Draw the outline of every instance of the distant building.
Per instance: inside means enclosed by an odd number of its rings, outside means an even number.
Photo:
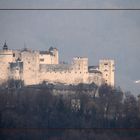
[[[99,62],[99,66],[88,66],[88,58],[82,57],[74,57],[72,63],[70,64],[64,63],[60,64],[59,61],[59,56],[58,49],[56,48],[50,47],[49,50],[45,51],[37,51],[25,49],[18,51],[20,50],[11,50],[10,51],[5,41],[4,47],[3,45],[3,50],[0,50],[0,84],[4,83],[5,82],[10,79],[20,80],[24,81],[25,86],[26,85],[34,85],[39,84],[45,81],[49,83],[54,83],[73,84],[85,83],[86,84],[91,83],[95,83],[95,84],[100,86],[101,84],[105,83],[109,85],[114,86],[114,73],[115,68],[114,64],[114,60],[100,60]]]
[[[72,98],[71,103],[72,110],[77,111],[79,111],[81,106],[80,99],[73,99]]]

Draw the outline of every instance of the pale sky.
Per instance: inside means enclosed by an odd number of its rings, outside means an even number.
[[[130,91],[135,94],[140,94],[140,85],[133,82],[140,79],[140,10],[130,11],[132,10],[125,11],[123,10],[117,11],[61,11],[19,11],[4,11],[0,10],[0,47],[2,47],[6,39],[9,48],[14,49],[18,49],[23,48],[25,43],[28,48],[45,50],[52,46],[59,48],[60,60],[64,60],[70,62],[74,56],[84,56],[89,58],[89,65],[97,65],[99,60],[103,58],[108,58],[115,59],[116,65],[116,86],[120,86],[124,91]],[[17,0],[0,0],[0,8],[67,8],[140,8],[140,0],[73,0]]]

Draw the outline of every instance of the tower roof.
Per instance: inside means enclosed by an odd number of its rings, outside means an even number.
[[[55,50],[59,50],[58,49],[51,46],[49,49],[50,52]]]
[[[7,47],[6,40],[3,47],[3,50],[8,50],[8,45]]]
[[[49,51],[53,51],[54,47],[53,49],[52,45],[49,49]]]

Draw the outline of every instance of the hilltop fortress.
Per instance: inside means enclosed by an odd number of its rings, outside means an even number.
[[[115,68],[114,64],[114,60],[107,59],[99,61],[99,66],[88,66],[88,58],[80,57],[74,57],[72,63],[70,64],[60,64],[59,61],[59,56],[58,49],[56,48],[50,47],[49,50],[45,51],[37,51],[25,49],[21,50],[12,50],[8,49],[8,47],[6,43],[5,43],[2,50],[0,50],[0,84],[2,84],[6,82],[11,79],[16,80],[22,80],[24,83],[24,85],[33,85],[40,84],[44,82],[53,83],[74,84],[85,83],[87,84],[94,83],[100,86],[100,85],[105,83],[109,85],[114,86],[114,72]]]

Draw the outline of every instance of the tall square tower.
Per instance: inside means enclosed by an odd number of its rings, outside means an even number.
[[[104,81],[107,85],[114,86],[115,84],[114,80],[115,82],[115,77],[114,79],[115,75],[115,64],[114,60],[106,59],[102,60],[100,60],[99,63],[99,69],[102,73]]]

